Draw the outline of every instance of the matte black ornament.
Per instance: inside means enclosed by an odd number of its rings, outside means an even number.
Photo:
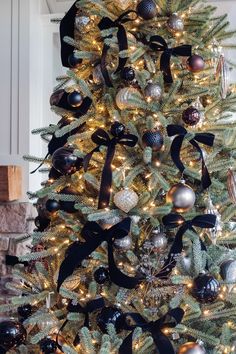
[[[32,313],[32,306],[29,304],[28,304],[18,307],[17,311],[19,316],[23,319],[27,319]]]
[[[122,312],[122,311],[117,308],[113,307],[104,307],[97,317],[97,324],[102,332],[105,333],[107,333],[107,325],[109,324],[113,324],[117,332],[120,332],[123,326],[124,322],[124,318]]]
[[[148,130],[143,134],[142,141],[144,146],[147,147],[151,147],[153,151],[157,151],[161,149],[163,145],[164,141],[163,136],[160,131],[156,130]]]
[[[188,70],[192,72],[192,73],[196,73],[202,71],[204,69],[205,65],[204,59],[201,56],[197,55],[191,55],[187,60],[187,64]]]
[[[157,14],[157,8],[155,2],[152,0],[141,0],[137,6],[137,11],[138,15],[144,19],[145,20],[149,20],[154,18]]]
[[[60,208],[60,204],[59,202],[55,200],[49,199],[48,201],[47,199],[46,206],[46,210],[51,213],[54,212],[58,211]]]
[[[125,127],[122,123],[116,122],[114,123],[113,123],[110,130],[112,135],[115,137],[118,137],[123,134],[125,130]]]
[[[43,354],[52,354],[56,352],[57,348],[57,343],[53,340],[49,338],[47,338],[43,339],[40,343],[40,349],[42,350]]]
[[[78,68],[82,62],[82,59],[76,57],[74,51],[68,58],[68,62],[70,67],[73,68]]]
[[[50,219],[49,219],[45,217],[37,216],[35,219],[35,225],[38,229],[38,231],[43,232],[50,224]]]
[[[73,201],[60,201],[60,209],[68,213],[75,213],[79,210],[76,210],[74,206],[75,206],[75,202]],[[77,194],[75,190],[74,189],[70,187],[67,187],[60,191],[60,194],[75,195]]]
[[[79,92],[75,91],[71,93],[70,93],[67,98],[67,100],[70,106],[74,107],[78,107],[82,104],[83,100],[83,98],[81,94]]]
[[[98,268],[94,273],[94,277],[95,281],[99,284],[104,284],[105,282],[109,280],[109,272],[106,268],[102,267]]]
[[[0,323],[0,344],[4,349],[9,350],[14,348],[22,344],[23,344],[26,339],[27,335],[27,333],[25,329],[21,323],[16,321],[12,321],[8,320],[10,321],[4,321]]]
[[[201,114],[200,113],[195,107],[191,106],[185,110],[182,115],[182,119],[184,122],[185,123],[190,126],[194,126],[199,123],[199,122],[201,118]]]
[[[212,275],[204,274],[200,274],[199,276],[194,279],[192,288],[191,289],[192,296],[202,303],[211,303],[217,299],[219,292],[220,288],[220,284],[219,283]]]
[[[74,173],[79,169],[82,167],[83,159],[79,158],[75,155],[74,154],[74,149],[69,147],[63,147],[58,149],[53,153],[52,158],[52,163],[54,168],[59,172],[64,175],[70,175]]]
[[[125,67],[121,72],[121,78],[127,81],[133,81],[135,78],[135,72],[133,68],[131,67]]]

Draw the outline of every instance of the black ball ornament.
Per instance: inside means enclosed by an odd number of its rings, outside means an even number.
[[[208,274],[200,274],[199,276],[194,279],[192,289],[191,287],[191,292],[192,296],[202,303],[211,303],[217,299],[219,292],[220,288],[220,284],[219,283],[212,275]]]
[[[32,314],[32,306],[29,304],[28,304],[18,307],[17,311],[19,316],[21,317],[19,318],[26,319]]]
[[[141,0],[137,6],[137,11],[138,15],[144,19],[145,20],[149,20],[154,18],[157,14],[157,8],[155,2],[152,0]]]
[[[82,62],[82,59],[76,57],[74,51],[68,58],[68,64],[69,64],[71,68],[78,68]]]
[[[106,268],[102,267],[98,268],[94,273],[94,277],[95,281],[99,284],[104,284],[105,282],[109,280],[109,272]]]
[[[183,110],[182,119],[184,122],[184,123],[190,126],[194,126],[200,122],[201,117],[200,113],[195,107],[191,106],[184,111]]]
[[[104,307],[97,317],[97,324],[100,329],[103,333],[107,333],[107,325],[112,324],[113,324],[117,332],[120,332],[123,326],[124,322],[124,320],[122,311],[117,308],[113,307]]]
[[[131,67],[125,67],[121,72],[121,78],[124,80],[129,81],[133,81],[135,78],[135,72],[133,68]]]
[[[159,130],[149,130],[145,132],[142,137],[142,140],[144,147],[151,147],[153,151],[158,151],[162,148],[164,141],[163,136]]]
[[[50,219],[49,219],[45,217],[37,216],[35,219],[35,226],[37,227],[38,231],[43,232],[50,224]]]
[[[62,201],[61,199],[60,204],[60,209],[68,213],[75,213],[79,210],[76,210],[74,206],[75,206],[75,202],[73,201]],[[60,191],[60,194],[72,195],[76,195],[77,194],[75,190],[74,189],[70,187],[67,187]]]
[[[57,348],[57,343],[53,340],[49,338],[47,338],[43,339],[40,343],[40,349],[41,349],[43,354],[52,354],[56,352]]]
[[[83,160],[82,158],[78,158],[74,153],[74,149],[69,147],[63,147],[58,149],[53,153],[52,158],[52,163],[54,168],[59,172],[64,175],[71,175],[76,172],[76,171],[82,167]]]
[[[68,95],[67,100],[69,105],[75,108],[79,107],[82,103],[83,102],[83,98],[81,94],[77,91],[74,91]]]
[[[58,211],[60,208],[60,203],[57,201],[52,199],[48,199],[46,203],[46,210],[51,213]]]
[[[187,64],[188,70],[192,72],[193,73],[197,73],[203,70],[205,66],[205,64],[204,60],[201,56],[197,55],[191,55],[187,60]]]
[[[20,322],[12,321],[8,320],[10,321],[4,321],[0,323],[0,344],[4,349],[9,350],[14,348],[24,343],[25,339],[26,341],[27,334],[26,330]]]
[[[122,135],[123,134],[125,130],[125,126],[121,123],[117,122],[114,122],[111,127],[110,131],[111,133],[114,137],[118,137]]]

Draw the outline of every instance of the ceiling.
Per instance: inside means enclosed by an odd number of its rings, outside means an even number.
[[[75,0],[46,0],[47,5],[50,13],[61,13],[65,12],[71,7]]]

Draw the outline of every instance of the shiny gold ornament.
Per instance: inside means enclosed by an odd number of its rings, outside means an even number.
[[[132,87],[127,87],[119,90],[116,96],[116,103],[118,107],[120,110],[129,109],[135,108],[136,106],[134,102],[130,102],[131,99],[134,99],[135,95],[136,97],[139,96],[141,100],[141,98],[142,98],[139,92],[139,91]]]
[[[190,186],[186,185],[184,180],[181,180],[180,182],[171,187],[171,188],[168,192],[166,198],[167,203],[173,203],[173,205],[175,209],[175,211],[180,212],[178,213],[186,212],[192,208],[194,206],[196,198],[195,194],[193,190]]]
[[[202,346],[195,342],[189,342],[184,344],[179,348],[178,353],[179,354],[206,354],[206,352],[204,348]]]
[[[229,197],[234,204],[236,204],[236,174],[231,170],[233,169],[229,169],[227,175],[227,188],[229,196]]]
[[[138,201],[138,195],[132,190],[127,187],[115,194],[114,198],[114,202],[117,207],[126,213],[127,213],[137,205]]]

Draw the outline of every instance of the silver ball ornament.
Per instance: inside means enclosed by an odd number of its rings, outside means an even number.
[[[129,101],[136,96],[139,96],[141,100],[141,98],[142,98],[138,90],[132,87],[126,87],[119,90],[116,96],[116,103],[117,107],[121,110],[128,109],[132,109],[136,107],[136,105],[132,102]]]
[[[126,236],[120,239],[115,239],[114,243],[114,247],[119,250],[128,250],[132,248],[132,238],[130,236]]]
[[[180,17],[175,13],[169,17],[169,18],[167,22],[167,26],[170,31],[177,32],[182,32],[184,28],[184,24],[182,18]]]
[[[127,213],[137,205],[139,199],[137,193],[127,187],[122,190],[116,193],[114,197],[114,203],[118,208],[126,213]]]
[[[150,240],[152,245],[154,246],[155,250],[155,251],[160,252],[164,251],[166,249],[168,241],[166,236],[162,231],[161,233],[158,229],[154,229],[151,234],[151,236]]]
[[[236,283],[236,260],[227,260],[222,263],[220,267],[220,274],[223,280],[227,282],[234,283]],[[229,291],[231,291],[235,285],[233,284],[227,284]]]
[[[166,198],[167,203],[173,203],[175,210],[176,211],[180,213],[185,212],[189,210],[194,206],[196,199],[195,193],[194,192],[192,188],[184,183],[184,181],[180,181],[182,182],[178,183],[171,187],[171,188],[168,192]]]
[[[204,347],[195,342],[187,342],[180,347],[178,351],[178,354],[206,354]]]
[[[209,198],[205,212],[207,214],[211,214],[216,216],[216,222],[214,228],[207,230],[207,232],[213,244],[216,245],[217,239],[219,235],[220,237],[222,230],[222,226],[221,215],[217,209],[213,204],[211,199]]]
[[[159,102],[162,96],[162,88],[157,84],[152,83],[148,83],[148,84],[145,89],[144,93],[146,98],[151,101],[155,101]]]

